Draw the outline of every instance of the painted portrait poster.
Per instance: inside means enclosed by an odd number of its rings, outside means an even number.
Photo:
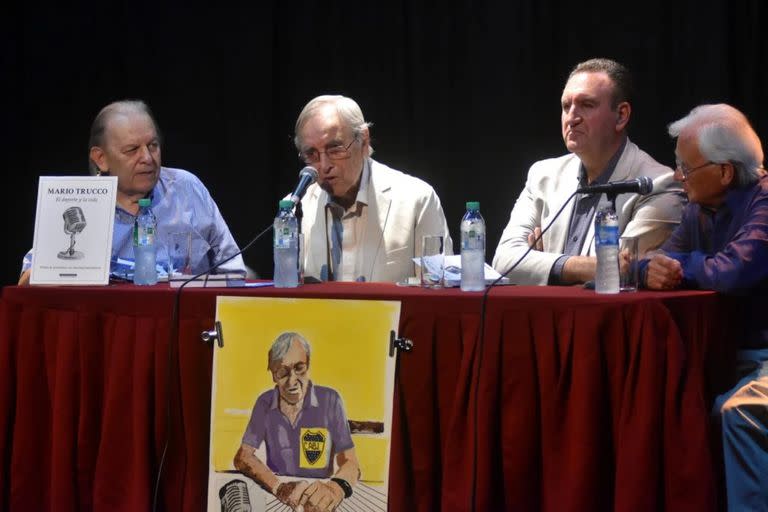
[[[339,511],[386,511],[395,359],[389,355],[390,335],[397,332],[401,303],[388,301],[230,297],[218,297],[217,320],[221,322],[224,346],[215,350],[212,387],[210,459],[208,497],[208,512],[283,511],[316,512]]]

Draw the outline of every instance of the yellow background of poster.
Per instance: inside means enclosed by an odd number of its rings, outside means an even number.
[[[336,389],[342,397],[349,420],[383,422],[385,427],[384,434],[352,434],[364,481],[384,482],[388,468],[388,445],[390,441],[394,360],[388,357],[389,330],[397,331],[400,308],[399,302],[384,301],[229,297],[218,297],[217,319],[222,322],[224,349],[217,349],[214,361],[211,460],[214,471],[234,470],[232,460],[239,447],[256,398],[275,385],[267,368],[269,348],[277,336],[286,331],[298,332],[311,343],[310,374],[312,382]]]

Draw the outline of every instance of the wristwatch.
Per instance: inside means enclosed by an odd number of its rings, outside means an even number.
[[[336,483],[340,486],[344,493],[345,499],[350,497],[353,493],[352,486],[345,479],[334,477],[329,480]]]

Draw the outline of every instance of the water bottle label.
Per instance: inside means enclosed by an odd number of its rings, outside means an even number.
[[[596,232],[595,241],[597,246],[606,245],[613,245],[618,246],[619,240],[619,230],[618,226],[610,226],[604,225],[597,228]]]
[[[155,239],[155,231],[154,227],[150,226],[142,227],[139,226],[134,228],[134,245],[141,246],[154,245]]]
[[[484,235],[481,231],[470,230],[464,232],[462,238],[462,249],[484,249]]]
[[[275,232],[274,247],[277,248],[290,248],[294,239],[295,239],[294,235],[289,228],[284,228]]]

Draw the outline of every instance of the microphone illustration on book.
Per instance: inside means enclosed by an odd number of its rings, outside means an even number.
[[[84,257],[83,253],[74,249],[75,245],[75,235],[83,231],[87,224],[82,209],[76,206],[69,208],[63,212],[64,226],[64,232],[70,236],[70,243],[69,248],[58,253],[58,258],[63,259],[81,259]]]

